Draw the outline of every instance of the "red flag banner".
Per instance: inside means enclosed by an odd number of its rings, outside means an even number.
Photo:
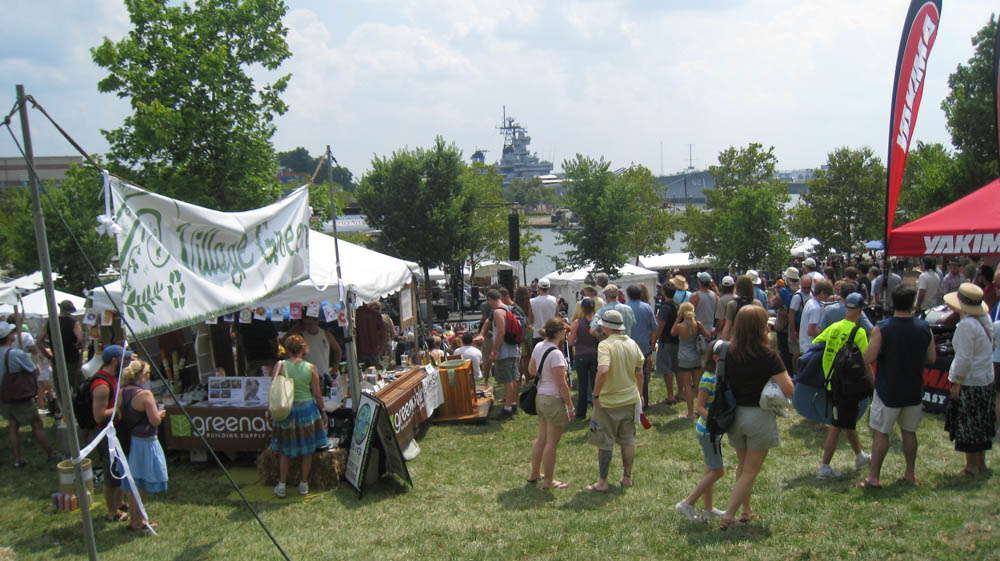
[[[887,247],[891,247],[891,234],[908,152],[914,131],[923,90],[927,64],[937,33],[941,11],[941,0],[912,0],[903,29],[896,66],[892,100],[887,163],[888,171],[886,206],[886,229]]]

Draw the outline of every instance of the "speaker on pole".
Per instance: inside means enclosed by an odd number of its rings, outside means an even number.
[[[520,261],[520,247],[519,224],[519,215],[515,212],[508,216],[509,251],[509,260],[514,261]]]

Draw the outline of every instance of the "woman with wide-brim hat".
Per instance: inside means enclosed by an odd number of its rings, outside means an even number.
[[[668,280],[668,281],[675,289],[674,301],[679,305],[689,300],[690,300],[691,294],[688,290],[688,282],[684,276],[678,274]]]
[[[973,476],[986,472],[985,451],[991,449],[996,429],[995,402],[996,392],[992,360],[994,346],[992,325],[988,321],[988,309],[983,300],[983,290],[974,283],[961,283],[958,290],[944,295],[944,302],[961,316],[952,340],[955,355],[949,370],[949,380],[952,384],[946,415],[945,428],[958,451],[966,454],[966,465],[959,476]]]

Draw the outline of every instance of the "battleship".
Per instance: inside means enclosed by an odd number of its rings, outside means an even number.
[[[501,125],[496,128],[501,131],[504,141],[501,157],[498,163],[497,170],[502,177],[505,185],[516,179],[530,179],[535,177],[550,176],[554,165],[549,161],[541,160],[536,153],[530,152],[528,148],[532,138],[527,134],[527,130],[512,117],[506,116],[505,107]],[[485,163],[485,150],[476,150],[472,157],[473,162]]]

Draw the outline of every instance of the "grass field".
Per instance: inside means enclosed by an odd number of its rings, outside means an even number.
[[[303,498],[273,499],[269,490],[255,484],[252,468],[234,466],[234,470],[262,516],[293,559],[468,559],[472,560],[527,559],[737,559],[746,560],[909,559],[1000,560],[1000,477],[956,478],[963,458],[951,448],[939,417],[926,416],[919,431],[918,487],[893,482],[903,469],[897,436],[882,474],[886,489],[864,491],[851,486],[861,476],[853,470],[853,456],[844,443],[833,463],[848,474],[843,481],[819,481],[815,477],[822,435],[795,415],[780,420],[783,444],[771,453],[755,488],[755,522],[726,531],[686,521],[672,507],[691,490],[704,469],[689,422],[676,419],[677,407],[656,406],[651,412],[654,428],[639,433],[633,488],[602,495],[581,490],[596,478],[595,450],[586,443],[586,424],[576,422],[565,435],[559,451],[557,478],[573,483],[569,489],[548,491],[526,483],[530,442],[536,429],[536,418],[521,414],[509,421],[467,426],[432,426],[420,442],[422,454],[408,465],[415,486],[411,489],[391,481],[374,488],[360,501],[347,486]],[[170,464],[171,490],[148,503],[152,518],[160,523],[159,537],[141,535],[102,520],[103,508],[95,509],[99,558],[109,560],[280,559],[279,555],[212,464],[193,465],[180,458]],[[48,500],[56,485],[55,468],[44,468],[38,448],[28,442],[30,468],[13,470],[5,429],[0,449],[0,560],[86,559],[78,513],[52,513]],[[733,481],[730,473],[716,487],[717,502],[723,507]],[[621,477],[617,451],[612,466],[612,482]],[[724,448],[728,468],[736,460],[732,449]],[[991,451],[987,462],[997,462],[997,451]]]

